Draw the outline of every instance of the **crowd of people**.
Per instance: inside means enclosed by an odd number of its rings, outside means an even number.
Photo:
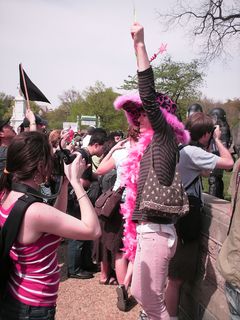
[[[189,107],[185,125],[177,118],[177,104],[168,96],[155,90],[154,76],[144,41],[144,29],[137,21],[130,27],[137,64],[138,89],[140,93],[119,96],[114,102],[115,110],[123,110],[129,126],[126,135],[120,130],[109,134],[102,128],[91,127],[84,135],[67,130],[54,130],[47,134],[45,121],[29,109],[17,135],[10,125],[9,119],[0,121],[0,226],[3,226],[10,212],[23,192],[15,188],[15,184],[27,186],[42,195],[43,201],[34,203],[27,209],[16,240],[10,251],[10,256],[13,263],[5,293],[0,299],[0,320],[32,319],[53,320],[55,316],[58,286],[60,278],[57,257],[57,250],[62,241],[67,241],[67,277],[83,280],[93,278],[95,272],[100,271],[100,285],[116,285],[116,299],[119,310],[126,311],[138,302],[142,308],[138,320],[178,319],[179,300],[181,288],[184,282],[193,280],[196,274],[203,203],[201,177],[209,176],[211,194],[223,198],[223,187],[221,182],[223,170],[231,170],[234,164],[233,158],[229,150],[230,136],[226,123],[226,115],[220,109],[205,114],[201,105],[196,103]],[[231,184],[233,197],[234,217],[231,221],[228,237],[219,256],[218,267],[226,281],[226,295],[232,319],[240,319],[239,300],[240,284],[239,267],[235,265],[239,259],[239,239],[237,235],[239,223],[238,179],[239,165],[237,160]],[[185,217],[181,218],[171,197],[162,192],[155,205],[142,200],[148,192],[157,193],[155,184],[151,184],[154,179],[170,193],[178,173],[181,178],[190,206],[188,210],[199,223],[190,225],[195,236],[183,232],[181,223]],[[96,201],[102,193],[111,188],[116,191],[121,187],[123,191],[121,200],[109,219],[96,215],[94,207]],[[235,276],[229,277],[230,271],[236,267]],[[161,198],[167,198],[168,205],[160,203]],[[47,195],[53,195],[53,200],[48,200]],[[223,263],[222,255],[229,257]],[[183,216],[186,210],[182,209]]]

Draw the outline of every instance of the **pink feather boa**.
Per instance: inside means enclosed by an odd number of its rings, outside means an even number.
[[[132,219],[132,214],[134,210],[135,206],[136,199],[137,193],[137,184],[141,159],[143,155],[144,151],[151,141],[153,136],[153,130],[150,130],[141,137],[136,145],[131,149],[127,159],[122,166],[122,179],[121,184],[126,186],[126,193],[125,202],[121,206],[121,214],[123,214],[124,220],[124,227],[123,240],[125,256],[130,260],[133,261],[135,256],[136,248],[137,245],[136,240],[136,226]]]
[[[124,220],[124,227],[123,240],[125,256],[131,261],[135,260],[134,259],[137,245],[136,236],[136,224],[132,220],[132,215],[133,211],[134,211],[137,193],[137,183],[139,175],[140,163],[144,152],[147,147],[151,141],[153,136],[153,130],[148,130],[141,136],[137,144],[131,149],[127,159],[122,166],[122,174],[121,185],[126,186],[126,195],[125,202],[121,206],[121,214],[123,214]],[[161,108],[161,110],[166,120],[170,125],[173,129],[178,143],[188,144],[190,137],[189,132],[185,129],[183,124],[177,118],[177,117],[167,112],[165,109]]]

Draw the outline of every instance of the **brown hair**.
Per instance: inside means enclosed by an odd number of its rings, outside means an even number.
[[[127,137],[131,137],[135,142],[137,142],[139,137],[139,127],[134,126],[130,125],[128,128],[127,133]]]
[[[56,129],[52,131],[51,131],[49,135],[49,141],[53,148],[57,148],[58,147],[61,136],[61,131],[60,129]]]
[[[46,167],[46,176],[49,175],[52,168],[52,151],[48,139],[46,135],[40,132],[34,131],[30,132],[24,132],[16,136],[12,141],[8,148],[7,154],[6,165],[6,169],[9,174],[3,173],[0,180],[0,191],[6,188],[10,190],[11,188],[11,181],[23,181],[28,179],[33,178],[34,174],[37,169],[39,162],[42,161],[45,169]]]
[[[186,124],[185,126],[187,130],[189,130],[191,136],[191,140],[195,141],[199,141],[199,140],[204,134],[213,132],[214,126],[214,125],[212,120],[210,116],[205,114],[201,112],[197,112],[193,114],[187,119]]]

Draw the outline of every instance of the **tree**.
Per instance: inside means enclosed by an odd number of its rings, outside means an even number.
[[[11,117],[12,115],[12,109],[14,101],[14,97],[6,94],[2,92],[0,92],[0,118],[3,119],[3,118],[6,119]]]
[[[106,88],[102,82],[96,82],[95,86],[91,86],[85,90],[81,93],[74,90],[70,90],[65,92],[60,98],[62,103],[60,107],[51,112],[47,113],[47,118],[49,123],[49,127],[54,128],[62,128],[62,122],[67,121],[76,122],[77,117],[81,118],[82,115],[89,116],[96,116],[100,121],[99,125],[109,131],[119,129],[125,130],[127,127],[127,123],[125,118],[122,112],[117,112],[114,110],[113,103],[118,94],[113,91],[112,88]]]
[[[61,102],[61,107],[63,107],[64,111],[67,115],[66,119],[69,121],[77,121],[76,120],[76,118],[73,120],[71,114],[71,110],[73,106],[73,105],[77,105],[82,102],[84,101],[84,100],[81,95],[82,94],[74,89],[70,89],[70,90],[64,92],[59,98]]]
[[[62,129],[63,127],[63,122],[67,121],[68,113],[69,115],[69,110],[66,106],[62,105],[55,109],[55,110],[44,113],[43,116],[48,122],[48,127],[51,129]]]
[[[85,90],[83,94],[85,98],[85,102],[89,111],[85,115],[96,115],[100,119],[100,123],[101,127],[105,128],[105,129],[110,131],[118,129],[126,130],[127,126],[126,120],[122,112],[118,112],[113,108],[113,103],[118,94],[113,91],[112,88],[106,88],[102,82],[96,82],[95,87],[90,87],[86,90]]]
[[[239,0],[201,0],[197,2],[199,5],[198,7],[188,4],[191,1],[179,1],[175,10],[170,14],[165,14],[159,13],[160,21],[167,27],[180,25],[187,28],[190,26],[192,32],[202,43],[200,51],[200,55],[205,62],[218,58],[226,53],[227,44],[230,40],[237,42],[240,35],[240,4]]]
[[[156,90],[163,93],[168,95],[178,104],[179,108],[180,115],[184,118],[185,110],[190,101],[194,101],[199,100],[201,93],[199,89],[203,81],[204,73],[200,71],[200,64],[196,59],[189,63],[180,62],[176,62],[172,61],[171,57],[167,56],[159,66],[153,67],[155,78],[155,82]],[[128,90],[138,89],[137,76],[135,75],[133,76],[128,76],[128,80],[124,80],[124,83],[121,87],[121,89]]]

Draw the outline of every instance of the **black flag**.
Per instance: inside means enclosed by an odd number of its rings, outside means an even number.
[[[45,96],[37,87],[29,78],[23,68],[22,67],[20,63],[19,65],[20,83],[20,87],[23,94],[26,100],[27,100],[27,95],[28,93],[28,97],[30,101],[38,101],[50,103],[48,99]],[[26,94],[24,83],[24,80],[25,78],[25,82],[26,86],[27,94]],[[22,78],[24,77],[24,79]]]

